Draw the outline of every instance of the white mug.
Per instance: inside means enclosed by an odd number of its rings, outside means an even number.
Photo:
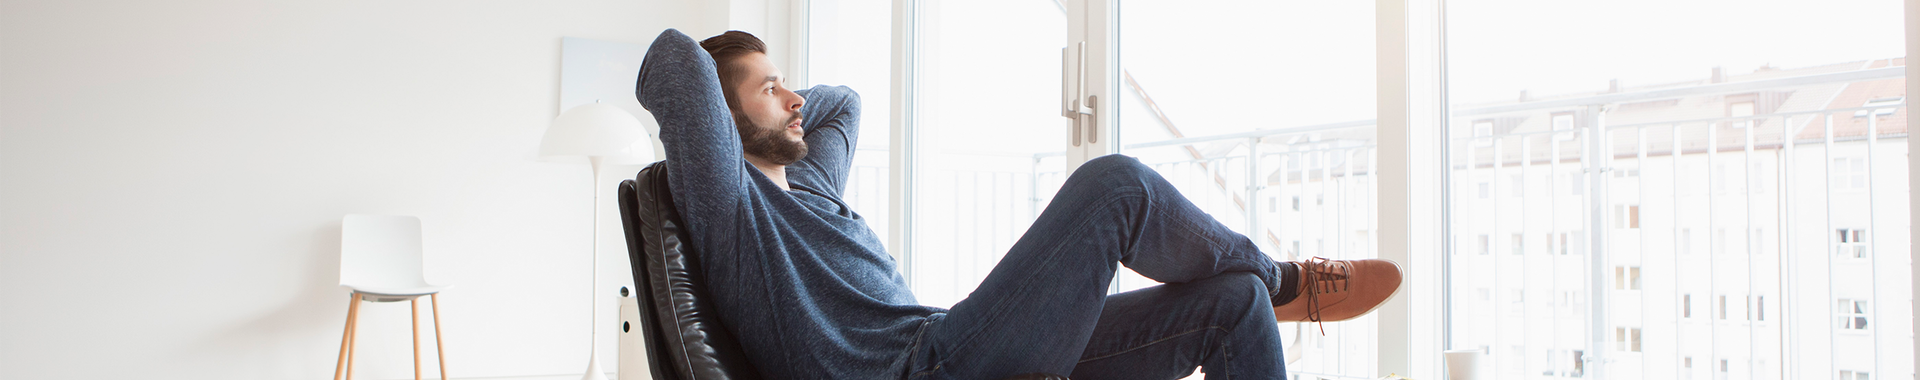
[[[1480,348],[1443,351],[1444,357],[1447,366],[1448,380],[1472,380],[1491,379],[1486,373],[1486,357],[1485,350]]]

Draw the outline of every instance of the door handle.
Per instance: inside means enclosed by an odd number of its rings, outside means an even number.
[[[1068,48],[1062,48],[1062,116],[1072,119],[1072,146],[1081,146],[1083,139],[1083,127],[1086,131],[1084,141],[1090,143],[1098,142],[1097,114],[1098,104],[1097,95],[1086,95],[1083,103],[1080,97],[1086,93],[1086,44],[1083,40],[1075,45],[1073,55],[1069,55]]]

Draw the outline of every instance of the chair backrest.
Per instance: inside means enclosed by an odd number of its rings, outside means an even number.
[[[748,362],[738,343],[721,322],[705,287],[698,253],[693,248],[683,221],[675,208],[669,188],[665,161],[652,164],[640,171],[634,180],[625,180],[620,185],[619,200],[635,283],[639,293],[642,335],[645,341],[654,379],[708,380],[757,379],[761,376]]]
[[[345,216],[342,223],[340,277],[340,285],[404,288],[429,286],[424,279],[423,256],[420,219],[411,216],[373,215],[354,214]]]

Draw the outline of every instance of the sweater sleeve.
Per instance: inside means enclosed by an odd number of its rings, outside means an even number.
[[[797,92],[807,100],[802,112],[808,154],[803,159],[788,168],[789,181],[811,188],[830,192],[833,198],[840,199],[844,194],[860,133],[859,124],[861,100],[858,94],[846,86],[832,86],[819,85]]]
[[[699,235],[728,233],[710,224],[737,219],[744,205],[748,181],[742,147],[724,98],[712,58],[693,39],[674,29],[668,29],[656,38],[646,54],[636,84],[636,99],[656,118],[666,153],[670,186],[675,202],[693,233]],[[707,241],[726,241],[730,239],[701,239]]]

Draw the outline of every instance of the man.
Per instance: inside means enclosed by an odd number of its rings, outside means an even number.
[[[1076,379],[1173,379],[1203,367],[1209,378],[1280,379],[1285,373],[1276,321],[1339,321],[1365,314],[1396,292],[1402,279],[1398,266],[1384,260],[1277,262],[1191,204],[1155,172],[1131,158],[1115,155],[1088,161],[1066,180],[1053,201],[972,294],[949,310],[918,305],[877,236],[841,199],[859,133],[860,98],[849,88],[821,86],[790,92],[759,39],[734,30],[699,43],[671,28],[653,42],[640,72],[635,96],[657,117],[666,150],[672,194],[704,263],[707,285],[722,321],[741,342],[750,361],[768,378],[833,379],[997,379],[1023,373],[1069,374]],[[1119,264],[1164,284],[1122,294],[1105,294]]]

